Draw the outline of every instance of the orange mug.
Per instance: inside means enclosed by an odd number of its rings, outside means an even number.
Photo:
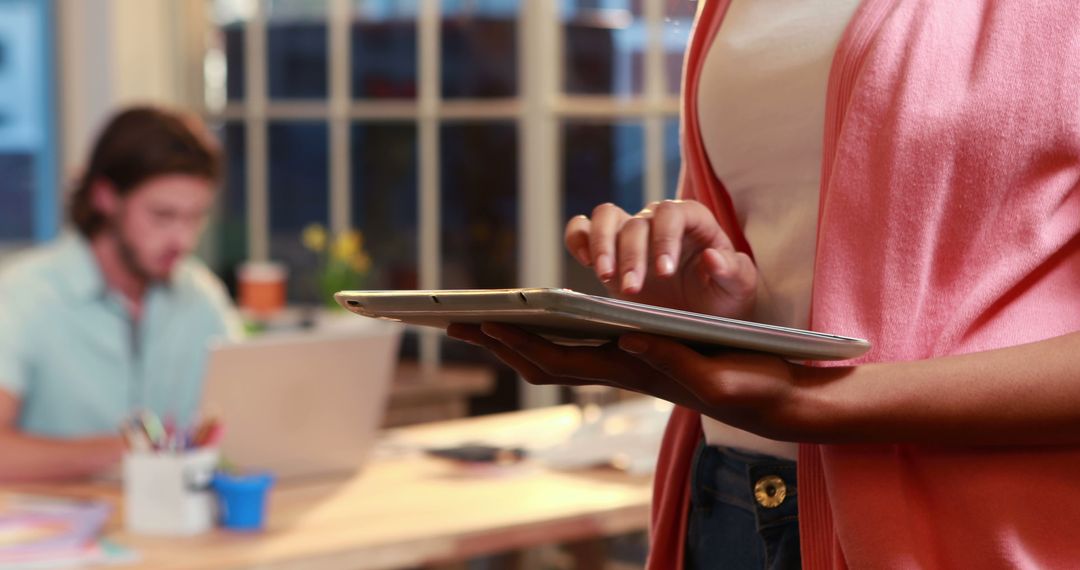
[[[259,317],[267,317],[273,315],[285,307],[286,297],[287,268],[280,263],[272,262],[258,262],[250,261],[242,264],[237,271],[239,305],[241,309]]]

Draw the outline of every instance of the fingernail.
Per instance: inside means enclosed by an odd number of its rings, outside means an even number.
[[[669,254],[663,254],[658,259],[657,265],[659,273],[664,276],[672,275],[675,270],[675,265],[673,260]]]
[[[577,257],[580,263],[586,267],[591,266],[590,251],[586,248],[581,248],[577,250]]]
[[[596,260],[596,270],[601,279],[606,280],[610,279],[611,275],[613,272],[613,266],[611,256],[607,254],[601,254]]]
[[[637,291],[640,285],[640,279],[635,271],[631,270],[624,274],[621,285],[621,289],[625,292]]]
[[[619,343],[620,348],[621,348],[627,352],[638,354],[644,353],[648,348],[648,342],[638,337],[631,337],[625,336],[620,338]]]

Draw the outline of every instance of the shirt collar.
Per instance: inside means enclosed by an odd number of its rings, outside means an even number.
[[[61,268],[63,278],[69,291],[72,295],[84,300],[102,299],[108,291],[101,270],[91,249],[89,241],[79,233],[72,233],[61,238],[60,248],[62,257],[64,261]]]

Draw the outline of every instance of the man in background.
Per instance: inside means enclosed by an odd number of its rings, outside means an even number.
[[[96,140],[88,164],[70,199],[69,216],[75,231],[4,266],[0,280],[0,481],[64,479],[88,476],[109,469],[121,458],[125,445],[118,428],[133,411],[149,410],[184,425],[192,419],[198,405],[209,340],[240,334],[240,323],[220,281],[201,263],[191,257],[213,205],[222,167],[219,147],[197,118],[159,108],[139,107],[126,110],[113,117]]]

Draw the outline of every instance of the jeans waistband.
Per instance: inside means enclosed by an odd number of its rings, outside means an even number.
[[[734,449],[707,445],[701,443],[696,451],[691,477],[692,499],[696,507],[702,506],[707,507],[717,500],[754,514],[760,527],[787,522],[797,515],[797,463],[784,458],[756,454]],[[770,476],[779,478],[783,483],[786,497],[778,506],[771,508],[759,504],[755,497],[755,484]]]

